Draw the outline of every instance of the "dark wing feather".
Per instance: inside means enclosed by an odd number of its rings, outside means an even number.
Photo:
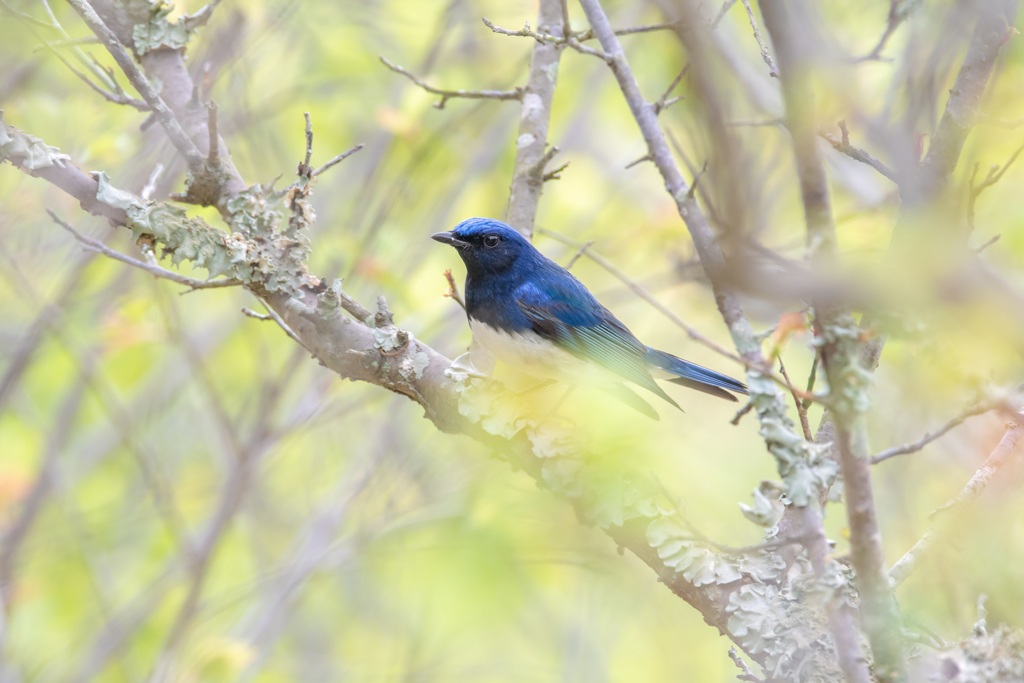
[[[539,286],[534,282],[523,286],[516,293],[518,307],[531,322],[533,331],[579,358],[596,363],[660,396],[674,405],[678,406],[656,383],[648,370],[646,360],[648,349],[619,321],[595,300],[586,289],[573,278],[564,286],[553,285]]]

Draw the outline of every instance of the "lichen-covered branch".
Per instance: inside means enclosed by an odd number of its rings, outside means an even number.
[[[53,211],[47,211],[52,219],[78,241],[89,251],[105,255],[109,258],[120,261],[160,278],[169,280],[186,286],[193,290],[229,287],[242,285],[242,281],[232,278],[201,280],[184,276],[179,273],[127,256],[108,247],[100,241],[92,239],[83,235],[67,222],[61,219]]]
[[[858,364],[858,331],[847,311],[830,303],[823,305],[815,301],[815,315],[822,338],[821,357],[829,380],[831,407],[834,412],[841,467],[845,487],[853,563],[861,602],[861,622],[868,636],[874,658],[876,676],[883,681],[903,679],[899,624],[889,587],[884,577],[885,565],[870,478],[862,413],[867,406],[865,374]],[[819,151],[812,97],[805,74],[811,59],[805,50],[807,25],[798,25],[792,3],[781,0],[761,3],[762,14],[780,65],[787,126],[791,134],[805,217],[808,249],[812,262],[822,269],[832,266],[837,258],[836,237],[827,177]],[[837,651],[848,681],[865,681],[870,679],[856,640],[836,637],[836,647],[854,647],[852,652]],[[849,631],[849,613],[832,610],[833,633]],[[820,578],[824,573],[816,566]]]
[[[701,263],[711,282],[717,304],[738,350],[751,368],[768,368],[757,339],[736,294],[728,284],[725,259],[705,216],[676,162],[658,122],[654,106],[643,97],[624,53],[598,0],[581,0],[581,4],[607,56],[608,62],[648,148],[648,154],[664,180],[666,189],[675,201],[679,213],[687,227]],[[747,375],[751,398],[757,410],[763,436],[782,476],[787,497],[797,505],[804,505],[815,498],[833,474],[831,466],[820,459],[816,448],[802,439],[787,415],[785,396],[765,373],[751,369]]]
[[[246,189],[247,185],[236,169],[223,139],[219,140],[219,163],[214,169],[203,163],[209,154],[208,111],[200,89],[192,80],[185,61],[185,47],[195,31],[205,23],[218,3],[213,2],[191,15],[186,15],[173,22],[168,19],[172,6],[159,3],[123,3],[112,0],[91,0],[89,4],[123,48],[133,52],[150,84],[159,84],[158,96],[167,106],[187,137],[198,151],[201,163],[189,169],[187,201],[203,205],[215,205],[221,197],[231,196]]]
[[[174,114],[150,82],[127,53],[115,34],[103,21],[93,8],[84,0],[67,0],[105,46],[133,86],[138,91],[157,117],[169,139],[186,160],[190,169],[198,169],[203,163],[203,156],[192,140],[187,136]]]
[[[781,579],[787,565],[773,547],[728,553],[694,535],[648,475],[621,468],[602,469],[586,461],[587,446],[562,426],[519,417],[514,397],[496,383],[476,378],[396,324],[382,300],[375,314],[358,305],[343,291],[340,281],[322,282],[304,270],[309,247],[302,233],[314,217],[307,201],[313,179],[302,179],[284,195],[285,214],[273,206],[273,197],[257,186],[222,201],[233,234],[218,230],[173,204],[146,201],[110,185],[104,173],[93,179],[96,195],[87,203],[163,253],[239,280],[268,303],[281,322],[318,361],[342,377],[381,386],[416,401],[440,430],[469,436],[495,449],[542,485],[572,505],[582,519],[601,527],[619,547],[630,551],[650,567],[667,587],[699,611],[707,622],[731,638],[755,663],[786,676],[801,666],[827,672],[832,654],[816,637],[815,613],[808,605],[823,598],[819,586],[786,586]],[[10,145],[35,168],[59,163],[62,173],[76,171],[67,156],[7,124],[3,130]],[[762,629],[770,629],[776,636],[766,641]]]

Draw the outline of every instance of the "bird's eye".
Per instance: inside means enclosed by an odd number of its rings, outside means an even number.
[[[486,247],[491,248],[496,247],[500,243],[501,239],[498,235],[494,234],[490,234],[485,236],[483,242]]]

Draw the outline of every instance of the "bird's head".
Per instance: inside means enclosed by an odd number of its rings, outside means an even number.
[[[471,274],[501,272],[531,259],[537,252],[527,239],[510,226],[500,221],[486,218],[470,218],[460,223],[450,231],[433,234],[432,239],[455,247]]]

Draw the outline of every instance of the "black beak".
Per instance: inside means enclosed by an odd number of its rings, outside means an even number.
[[[431,238],[436,241],[453,246],[454,247],[462,249],[470,246],[470,244],[464,241],[458,239],[449,231],[432,234]]]

